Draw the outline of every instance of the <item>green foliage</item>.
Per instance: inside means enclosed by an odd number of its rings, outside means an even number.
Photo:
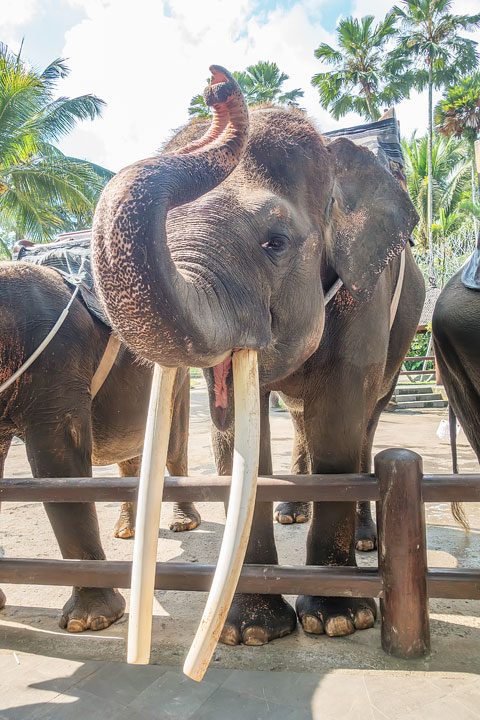
[[[248,66],[245,71],[232,73],[240,86],[246,98],[248,105],[252,105],[264,103],[272,103],[277,105],[298,107],[298,101],[305,93],[299,88],[285,92],[283,88],[284,83],[289,80],[289,76],[280,70],[276,62],[260,61],[253,65]]]
[[[427,332],[423,333],[417,333],[413,339],[407,355],[411,357],[423,357],[427,355],[430,340],[431,336],[431,332]],[[411,371],[416,371],[424,369],[424,361],[405,361],[405,369]],[[433,369],[433,361],[427,361],[425,364],[425,369]]]
[[[478,61],[475,42],[460,35],[461,31],[471,30],[480,25],[480,13],[473,15],[458,15],[450,13],[452,4],[451,0],[402,0],[400,5],[393,7],[393,13],[399,21],[399,28],[396,48],[391,54],[391,58],[397,65],[398,70],[410,70],[414,88],[422,90],[430,83],[436,88],[442,88],[447,84],[453,82],[463,74],[474,69]]]
[[[260,61],[253,65],[248,66],[245,71],[236,71],[232,73],[239,85],[249,106],[265,103],[271,103],[282,106],[298,107],[298,101],[305,93],[299,88],[289,91],[283,91],[283,85],[290,78],[287,74],[281,71],[275,62]],[[210,109],[205,102],[203,95],[199,94],[192,98],[188,111],[190,116],[202,118],[208,118],[211,114]]]
[[[463,265],[475,245],[475,235],[472,215],[477,209],[476,203],[472,203],[471,170],[468,147],[464,141],[452,137],[434,136],[432,151],[432,171],[433,213],[432,234],[434,269],[439,284],[443,285],[446,280]],[[427,247],[427,195],[428,173],[428,144],[427,135],[417,139],[414,135],[409,141],[402,141],[408,190],[420,218],[414,233],[416,244],[414,250],[418,264],[428,280],[429,271],[426,253]]]
[[[469,197],[470,189],[470,168],[467,150],[464,143],[454,138],[446,138],[438,136],[434,138],[432,150],[432,176],[434,233],[439,237],[447,238],[465,221],[465,213],[461,213],[461,203]],[[428,143],[426,135],[420,138],[412,137],[409,141],[403,140],[402,145],[404,155],[408,190],[421,220],[415,230],[415,239],[423,249],[427,247],[427,197],[428,175]]]
[[[27,236],[34,241],[47,241],[63,230],[79,229],[90,226],[95,204],[102,187],[112,174],[100,166],[65,155],[53,144],[72,130],[78,122],[98,117],[104,105],[103,101],[91,94],[73,98],[55,97],[56,82],[68,74],[68,68],[63,60],[54,60],[42,73],[32,69],[17,55],[12,54],[5,45],[0,44],[0,227],[2,255],[8,255],[13,235],[17,237]]]
[[[473,74],[459,80],[457,84],[452,86],[447,89],[442,100],[437,105],[435,111],[435,121],[438,132],[446,136],[462,137],[471,143],[476,140],[480,132],[480,70]]]
[[[387,46],[396,33],[396,17],[391,11],[382,22],[375,24],[374,17],[369,15],[359,20],[352,17],[341,19],[336,29],[338,50],[323,42],[315,51],[315,57],[331,68],[327,71],[318,73],[312,77],[312,85],[318,89],[321,104],[337,120],[352,110],[368,120],[377,120],[380,116],[383,107],[403,98],[410,87],[406,76],[398,76],[396,69],[392,64],[386,51]]]
[[[210,108],[206,103],[204,98],[202,94],[198,94],[191,99],[189,109],[188,107],[188,112],[190,116],[195,117],[202,119],[206,119],[211,116],[211,112]]]

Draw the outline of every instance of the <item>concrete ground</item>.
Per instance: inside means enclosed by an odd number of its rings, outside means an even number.
[[[259,648],[219,646],[207,678],[199,685],[183,677],[180,669],[206,600],[203,593],[156,592],[151,667],[128,667],[124,662],[128,615],[106,631],[70,635],[57,626],[59,611],[69,595],[68,589],[6,585],[7,606],[0,616],[0,720],[27,718],[117,718],[233,718],[320,718],[324,719],[405,718],[480,718],[480,602],[472,601],[431,600],[432,654],[427,660],[407,663],[386,656],[380,648],[380,627],[345,638],[308,637],[299,629],[293,635]],[[449,446],[440,442],[435,433],[445,411],[404,412],[383,414],[376,439],[375,452],[391,446],[407,446],[423,455],[425,472],[450,472]],[[468,535],[454,523],[446,504],[428,505],[429,565],[448,567],[480,567],[480,504],[467,506],[472,529]],[[11,557],[61,557],[41,504],[32,503],[5,503],[0,518],[2,552]],[[199,504],[204,522],[195,532],[178,535],[168,531],[169,505],[164,506],[157,559],[215,563],[223,529],[224,515],[221,504]],[[208,411],[204,389],[193,390],[190,442],[190,474],[207,474],[215,471],[210,446]],[[297,565],[305,561],[305,542],[308,526],[275,526],[280,563]],[[109,559],[131,559],[134,542],[114,539],[111,533],[118,513],[118,503],[107,503],[98,506],[104,546]],[[291,424],[287,414],[274,412],[271,416],[275,472],[288,471],[291,446]],[[30,475],[22,444],[13,446],[7,460],[6,477]],[[460,471],[478,473],[478,464],[470,448],[460,444]],[[360,565],[376,565],[376,553],[358,556]],[[96,468],[96,475],[116,475],[116,468]]]

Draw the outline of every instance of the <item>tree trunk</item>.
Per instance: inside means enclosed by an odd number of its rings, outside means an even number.
[[[471,144],[471,188],[472,202],[475,206],[477,202],[477,176],[475,156],[475,144],[473,141]],[[477,219],[474,214],[473,219],[475,240],[477,240],[479,229],[479,224]]]
[[[432,182],[433,178],[432,163],[433,133],[433,83],[431,61],[430,59],[429,64],[428,95],[428,146],[427,153],[428,157],[427,162],[428,162],[427,209],[427,238],[428,260],[429,285],[436,288],[436,281],[434,263],[434,254],[432,229],[433,217],[433,191]]]

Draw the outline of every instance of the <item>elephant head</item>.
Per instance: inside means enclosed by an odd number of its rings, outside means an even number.
[[[213,420],[224,428],[231,408],[231,357],[237,350],[250,349],[258,352],[260,384],[266,387],[291,374],[317,349],[323,330],[325,310],[322,282],[340,277],[355,300],[369,296],[387,262],[403,249],[416,222],[416,213],[405,191],[371,153],[342,138],[327,145],[303,112],[271,107],[248,112],[238,86],[227,71],[215,65],[205,97],[214,110],[212,124],[195,122],[176,135],[160,155],[136,163],[119,172],[104,189],[94,217],[94,266],[97,285],[113,327],[124,341],[139,356],[163,366],[194,366],[206,368]]]
[[[205,95],[214,112],[212,123],[193,122],[170,142],[160,155],[136,163],[119,172],[107,185],[99,201],[94,222],[94,262],[97,285],[114,329],[139,356],[166,366],[186,365],[209,368],[212,414],[219,427],[225,425],[230,381],[230,357],[235,348],[253,348],[260,351],[260,384],[267,385],[289,374],[314,352],[322,336],[324,313],[322,278],[337,274],[355,299],[368,296],[388,261],[403,248],[416,222],[416,214],[406,193],[369,151],[341,138],[327,145],[303,112],[276,108],[258,109],[249,116],[238,87],[227,71],[215,66]]]

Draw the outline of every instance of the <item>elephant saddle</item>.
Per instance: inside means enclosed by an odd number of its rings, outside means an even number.
[[[88,310],[98,319],[106,325],[110,326],[97,295],[95,291],[91,265],[91,229],[79,232],[65,233],[58,236],[58,241],[46,244],[35,244],[24,241],[20,241],[14,252],[14,259],[19,261],[37,264],[52,268],[59,272],[66,283],[73,287],[80,285],[79,293]]]
[[[461,279],[464,286],[470,289],[480,291],[480,233],[477,242],[477,246],[472,255],[463,268],[461,276]]]

